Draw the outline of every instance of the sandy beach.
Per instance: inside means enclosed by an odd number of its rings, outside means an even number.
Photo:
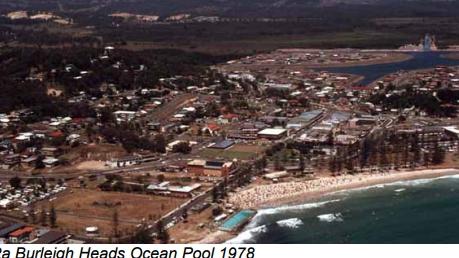
[[[237,207],[244,209],[249,208],[258,209],[282,205],[294,204],[321,197],[321,196],[338,191],[365,187],[373,185],[427,178],[432,178],[450,175],[459,174],[459,169],[430,169],[410,171],[391,172],[381,173],[368,173],[353,175],[347,175],[335,177],[325,177],[307,181],[288,182],[275,184],[259,185],[231,194],[228,201]]]
[[[242,209],[248,208],[255,209],[259,209],[291,205],[312,201],[325,195],[340,191],[362,188],[382,184],[386,184],[401,181],[405,181],[434,178],[459,174],[459,169],[451,168],[445,169],[429,169],[409,171],[396,171],[381,173],[366,173],[354,175],[347,175],[335,177],[324,177],[306,181],[289,182],[263,185],[256,185],[238,192],[229,195],[228,202]],[[221,231],[215,231],[196,243],[222,243],[234,237],[236,235]]]

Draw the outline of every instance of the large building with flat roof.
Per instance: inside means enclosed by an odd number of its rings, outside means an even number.
[[[195,176],[202,177],[219,178],[226,177],[232,173],[236,168],[235,162],[216,161],[196,160],[192,160],[187,164],[187,168],[188,172],[194,174]]]
[[[258,137],[261,138],[276,140],[277,139],[281,139],[287,136],[288,134],[288,130],[283,128],[267,128],[269,129],[265,129],[259,132],[258,133]]]

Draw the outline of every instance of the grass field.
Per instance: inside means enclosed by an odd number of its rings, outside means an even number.
[[[205,149],[199,153],[200,157],[208,159],[224,159],[231,160],[235,159],[242,160],[249,160],[257,158],[264,150],[265,148],[260,146],[254,145],[240,144],[236,144],[228,149],[224,150],[208,148]]]
[[[127,233],[132,232],[134,228],[144,220],[148,221],[157,219],[186,201],[185,199],[137,194],[112,192],[104,192],[97,190],[74,189],[73,191],[59,197],[52,202],[57,212],[57,223],[59,228],[75,234],[84,234],[85,228],[91,226],[98,226],[101,236],[110,236],[113,228],[113,216],[115,209],[119,212],[119,231]]]

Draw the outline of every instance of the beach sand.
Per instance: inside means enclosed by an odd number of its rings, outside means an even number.
[[[254,186],[248,189],[230,195],[228,202],[240,208],[246,209],[247,208],[258,209],[282,205],[294,204],[321,197],[323,195],[339,191],[395,182],[438,177],[450,175],[459,174],[459,169],[427,169],[423,170],[407,171],[379,173],[368,173],[352,175],[347,175],[335,177],[324,177],[308,181],[294,182],[287,182],[283,183]]]
[[[290,182],[262,185],[254,185],[247,189],[231,194],[228,199],[228,202],[233,204],[242,209],[259,209],[283,206],[293,205],[315,200],[325,195],[340,191],[362,188],[382,184],[386,184],[401,181],[405,181],[434,178],[459,174],[459,169],[451,168],[446,169],[429,169],[409,171],[394,171],[382,173],[367,173],[334,177],[323,177],[312,180],[296,182]],[[222,243],[236,236],[222,231],[217,231],[208,235],[203,239],[195,243]]]

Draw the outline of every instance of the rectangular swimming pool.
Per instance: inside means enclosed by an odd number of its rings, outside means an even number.
[[[257,212],[254,210],[242,210],[229,218],[221,225],[219,229],[225,231],[234,231],[238,230],[241,226],[245,225],[249,220],[255,216]]]

